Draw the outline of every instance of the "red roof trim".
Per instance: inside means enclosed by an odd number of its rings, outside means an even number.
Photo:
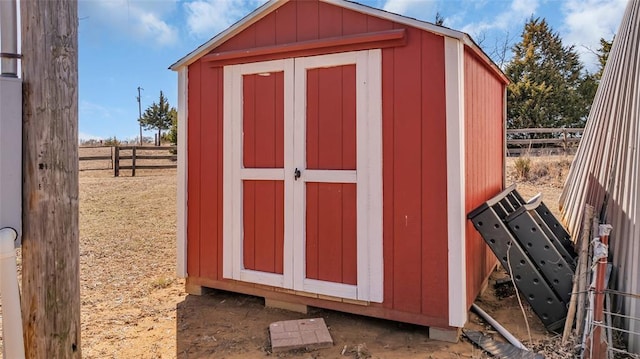
[[[247,58],[277,54],[298,52],[348,46],[350,47],[369,48],[373,45],[378,48],[400,46],[406,44],[406,33],[404,28],[384,31],[374,32],[314,40],[271,46],[260,47],[247,50],[240,50],[209,54],[202,57],[202,61],[207,62],[215,62],[235,59],[240,58]]]

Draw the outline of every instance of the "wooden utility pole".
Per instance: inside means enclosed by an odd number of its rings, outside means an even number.
[[[77,0],[21,0],[23,102],[23,199],[22,304],[26,358],[80,358],[80,317],[78,195],[78,23]]]
[[[139,86],[137,87],[138,93],[137,99],[139,110],[139,119],[138,117],[140,133],[139,141],[139,145],[142,146],[143,144],[143,127],[141,121],[141,100],[140,91],[144,89]]]

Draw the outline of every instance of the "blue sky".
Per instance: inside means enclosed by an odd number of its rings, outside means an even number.
[[[81,139],[116,137],[120,139],[132,139],[138,136],[138,104],[136,98],[138,85],[144,89],[141,94],[142,111],[158,98],[161,89],[172,105],[177,107],[177,75],[166,68],[177,60],[262,4],[265,0],[79,0],[79,130]],[[565,45],[575,45],[588,69],[594,70],[596,61],[589,49],[597,50],[600,37],[611,39],[619,25],[628,0],[362,0],[361,3],[422,20],[433,21],[438,11],[444,18],[445,26],[467,32],[490,54],[507,38],[512,44],[518,41],[524,23],[530,16],[546,18],[553,30],[560,33]],[[154,132],[148,131],[144,136],[152,136]]]

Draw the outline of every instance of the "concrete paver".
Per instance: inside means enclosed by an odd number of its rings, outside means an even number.
[[[272,348],[272,352],[279,352],[302,348],[311,349],[327,348],[333,346],[333,341],[329,333],[323,318],[315,318],[311,319],[305,319],[275,322],[269,325]]]

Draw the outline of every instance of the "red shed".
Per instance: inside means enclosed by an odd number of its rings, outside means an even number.
[[[261,296],[272,302],[314,306],[429,326],[432,336],[443,338],[465,324],[470,305],[481,290],[497,261],[464,215],[503,189],[506,77],[465,33],[343,0],[297,1],[270,1],[171,66],[179,74],[178,273],[187,278],[188,293],[209,287]]]

